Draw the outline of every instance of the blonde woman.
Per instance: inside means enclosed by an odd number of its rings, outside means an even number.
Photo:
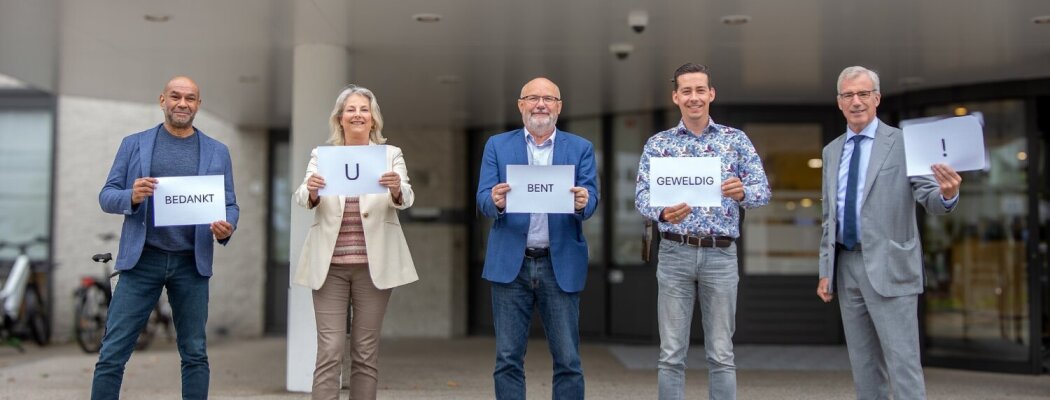
[[[351,398],[356,400],[375,399],[378,379],[378,352],[381,326],[392,288],[416,281],[418,277],[396,211],[413,205],[414,197],[401,149],[387,145],[386,157],[389,170],[381,176],[379,183],[389,189],[387,194],[369,194],[358,196],[319,196],[318,190],[325,186],[325,179],[317,173],[317,149],[313,150],[304,180],[293,195],[296,203],[314,211],[314,220],[305,240],[293,282],[313,289],[313,300],[317,329],[317,355],[312,392],[312,399],[338,399],[341,367],[346,342],[347,307],[353,307],[351,326]],[[350,85],[339,94],[329,121],[331,132],[328,144],[340,146],[366,146],[383,144],[387,141],[382,135],[383,120],[374,94],[366,88]]]

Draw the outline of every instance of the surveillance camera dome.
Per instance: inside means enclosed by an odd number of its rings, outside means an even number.
[[[648,15],[646,11],[642,10],[633,10],[628,15],[628,24],[631,29],[636,33],[641,34],[646,28],[648,24]]]
[[[614,43],[610,45],[609,50],[617,59],[622,60],[626,59],[633,52],[634,48],[632,44],[628,43],[624,43]]]

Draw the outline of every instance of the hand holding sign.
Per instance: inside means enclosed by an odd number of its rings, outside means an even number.
[[[724,181],[721,186],[723,196],[731,198],[734,200],[739,202],[743,200],[744,196],[744,188],[742,183],[739,178],[734,176]]]
[[[211,223],[210,228],[211,231],[216,240],[223,240],[231,236],[233,232],[233,226],[228,222],[224,220],[214,221],[216,222]]]
[[[579,187],[573,187],[570,189],[574,194],[574,202],[575,210],[582,210],[586,205],[589,199],[589,192],[585,188]]]
[[[401,182],[400,175],[392,171],[390,171],[385,173],[380,177],[379,182],[380,185],[389,189],[390,193],[395,199],[400,198],[401,190],[400,186]]]
[[[307,181],[307,186],[310,198],[311,203],[315,203],[319,200],[319,195],[318,191],[325,186],[324,178],[320,176],[315,173],[313,173]]]
[[[674,224],[682,223],[691,213],[691,208],[685,203],[680,203],[675,205],[666,207],[661,211],[661,219]]]
[[[956,171],[946,164],[935,164],[931,166],[934,176],[940,187],[940,192],[944,199],[953,199],[958,193],[962,179],[956,172]]]
[[[137,205],[144,201],[146,197],[152,196],[157,182],[157,178],[147,177],[135,179],[132,190],[132,205]]]
[[[498,209],[502,210],[506,208],[506,195],[510,190],[509,184],[505,183],[500,183],[493,187],[491,193],[491,197],[495,205]]]

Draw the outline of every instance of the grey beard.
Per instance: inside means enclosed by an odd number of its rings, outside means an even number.
[[[172,117],[173,118],[168,118],[168,121],[171,126],[175,128],[181,129],[188,128],[192,126],[193,118],[189,118],[186,122],[180,122],[176,120]]]
[[[553,115],[549,115],[548,121],[544,122],[536,121],[534,118],[530,117],[526,119],[525,124],[530,133],[546,132],[554,129],[556,125],[557,117]]]

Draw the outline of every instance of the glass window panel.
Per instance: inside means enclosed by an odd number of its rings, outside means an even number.
[[[476,161],[476,167],[472,174],[473,179],[471,188],[473,209],[477,216],[475,234],[476,236],[474,260],[478,263],[484,263],[487,249],[489,231],[495,221],[482,215],[476,206],[476,195],[481,164],[485,146],[489,138],[504,131],[497,128],[481,129],[474,132],[476,136],[474,152],[473,156]]]
[[[653,130],[652,114],[620,114],[613,118],[614,158],[614,169],[610,177],[611,197],[607,203],[609,212],[613,213],[612,261],[618,265],[641,265],[642,234],[644,229],[644,219],[635,207],[634,203],[637,173],[641,152],[648,138],[655,134]]]
[[[271,209],[270,222],[272,230],[270,248],[270,261],[287,261],[289,257],[290,227],[290,209],[292,201],[292,189],[288,171],[289,171],[290,155],[289,142],[284,141],[273,144],[273,151],[271,159],[273,163],[271,181],[272,192],[271,197]]]
[[[596,167],[599,178],[599,192],[602,185],[608,184],[607,177],[603,169],[603,153],[602,126],[600,117],[567,120],[565,129],[590,141],[594,145]],[[596,211],[583,225],[584,233],[588,246],[590,263],[595,264],[604,263],[603,238],[603,221],[604,210],[608,203],[600,202]]]
[[[821,234],[821,178],[822,125],[818,123],[748,123],[743,126],[761,158],[768,177],[773,195],[769,204],[763,207],[746,210],[742,235],[746,259],[744,272],[749,275],[815,275]]]
[[[960,200],[954,213],[943,216],[926,215],[923,236],[926,277],[926,332],[929,354],[938,356],[973,357],[1006,361],[1026,361],[1029,356],[1029,319],[1026,265],[1027,219],[1027,144],[1025,132],[1025,103],[1020,99],[947,105],[926,109],[926,115],[953,114],[958,106],[983,113],[986,156],[989,163],[987,170],[960,173],[963,179]]]
[[[6,241],[17,242],[27,241],[38,236],[48,236],[50,232],[49,210],[51,206],[52,114],[50,110],[0,110],[0,238]],[[29,247],[29,255],[36,260],[45,258],[48,250],[46,244]],[[5,249],[0,252],[1,258],[14,258],[17,254],[17,250]]]

